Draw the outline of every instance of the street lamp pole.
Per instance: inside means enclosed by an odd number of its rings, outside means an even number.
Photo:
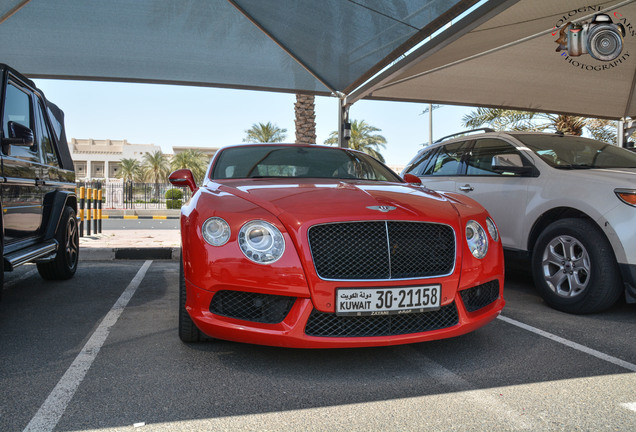
[[[422,111],[420,115],[428,113],[429,115],[429,145],[433,143],[433,110],[443,107],[439,105],[428,104],[428,107]]]

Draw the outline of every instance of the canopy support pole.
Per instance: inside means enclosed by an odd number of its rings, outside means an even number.
[[[347,99],[345,95],[339,94],[338,115],[338,122],[339,126],[338,131],[338,143],[339,147],[344,148],[349,148],[349,141],[351,137],[351,124],[349,118],[349,110],[351,105],[347,103]]]

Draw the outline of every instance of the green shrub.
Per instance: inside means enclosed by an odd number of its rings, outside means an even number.
[[[168,189],[165,193],[165,197],[166,199],[177,200],[181,200],[183,197],[183,191],[180,189],[172,188],[174,189]]]
[[[182,203],[181,199],[166,199],[166,208],[169,209],[180,209],[182,205]]]

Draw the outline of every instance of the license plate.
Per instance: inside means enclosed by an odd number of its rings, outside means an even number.
[[[386,315],[412,313],[434,310],[440,308],[441,289],[440,285],[388,288],[341,288],[336,291],[336,314],[340,316]]]

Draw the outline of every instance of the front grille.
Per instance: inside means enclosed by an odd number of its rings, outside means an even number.
[[[455,237],[453,229],[449,225],[419,222],[367,221],[314,225],[309,230],[309,242],[317,274],[323,279],[346,280],[379,280],[402,279],[440,276],[450,274],[453,270],[455,258]]]
[[[474,312],[492,303],[499,298],[499,284],[498,280],[493,280],[493,281],[464,290],[460,292],[463,302],[468,312]]]
[[[458,314],[455,302],[438,310],[429,312],[397,315],[365,316],[338,316],[332,313],[325,313],[313,310],[306,325],[305,332],[308,336],[327,337],[359,337],[388,336],[418,333],[452,327],[458,323]]]
[[[270,295],[237,291],[219,291],[214,296],[210,305],[210,312],[215,314],[237,319],[262,323],[275,324],[283,321],[291,309],[296,297]]]

